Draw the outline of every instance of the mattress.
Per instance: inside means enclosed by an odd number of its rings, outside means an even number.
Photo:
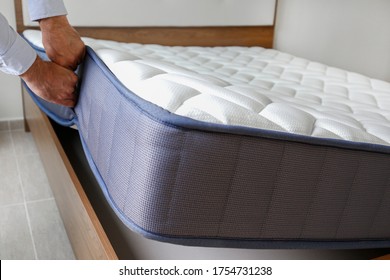
[[[79,71],[80,78],[79,99],[76,107],[72,109],[48,103],[30,92],[34,100],[54,121],[67,126],[76,125],[90,165],[108,202],[124,224],[137,233],[159,241],[185,245],[223,247],[266,248],[377,248],[390,246],[390,105],[390,83],[384,82],[270,49],[255,47],[169,47],[157,45],[130,44],[83,38],[88,46],[86,59]],[[28,31],[23,34],[41,56],[45,57],[39,31]]]

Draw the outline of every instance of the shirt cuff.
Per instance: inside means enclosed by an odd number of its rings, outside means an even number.
[[[30,18],[33,21],[35,21],[46,18],[51,17],[63,15],[67,15],[67,11],[64,4],[62,0],[29,0],[28,3]]]
[[[1,70],[6,73],[14,75],[20,75],[26,72],[31,66],[34,62],[37,56],[36,52],[32,48],[25,40],[18,35],[15,41],[11,47],[6,53],[2,55],[0,60]]]

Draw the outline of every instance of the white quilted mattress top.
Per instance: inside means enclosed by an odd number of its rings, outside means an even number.
[[[126,87],[141,97],[175,114],[206,122],[260,128],[316,137],[338,139],[386,145],[390,145],[390,83],[369,78],[365,76],[314,62],[272,49],[257,47],[170,47],[155,45],[130,44],[87,38],[83,38],[86,44],[92,47],[109,68]],[[24,34],[29,40],[37,45],[42,46],[39,32],[29,31]]]

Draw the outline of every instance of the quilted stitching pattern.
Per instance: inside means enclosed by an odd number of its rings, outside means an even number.
[[[155,45],[128,44],[85,38],[86,43],[92,47],[124,85],[141,97],[173,113],[202,121],[275,130],[316,137],[340,139],[386,145],[390,144],[390,84],[354,73],[331,67],[274,50],[257,47],[216,47],[212,48],[194,47],[170,47]]]
[[[92,47],[100,57],[123,84],[139,96],[173,113],[202,121],[223,124],[243,126],[280,131],[315,137],[339,139],[385,145],[390,145],[390,83],[374,79],[355,73],[324,65],[275,50],[258,47],[171,47],[156,45],[145,45],[83,38],[86,44]],[[26,31],[25,35],[37,46],[42,45],[39,31]]]

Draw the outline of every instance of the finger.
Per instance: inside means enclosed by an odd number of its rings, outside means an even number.
[[[75,61],[73,65],[74,69],[76,69],[84,60],[86,52],[86,50],[85,46],[81,48],[76,57]]]
[[[72,72],[76,70],[78,65],[76,62],[72,62],[68,61],[65,62],[61,61],[52,61],[54,62],[60,66],[61,66],[67,69],[68,70],[72,71]]]
[[[68,61],[64,67],[72,71],[75,71],[77,69],[78,63],[77,61]]]
[[[75,107],[75,102],[73,101],[62,101],[60,105],[71,108]]]
[[[67,104],[68,107],[74,107],[77,101],[77,81],[76,84],[73,89],[71,94],[64,99],[64,100]]]
[[[48,57],[52,60],[51,61],[60,66],[72,71],[72,72],[77,69],[78,63],[78,59],[74,58],[70,59],[72,58],[67,57],[64,55],[59,55],[57,54],[56,56]]]
[[[60,101],[61,105],[68,107],[74,107],[76,102],[75,98],[65,98]]]

